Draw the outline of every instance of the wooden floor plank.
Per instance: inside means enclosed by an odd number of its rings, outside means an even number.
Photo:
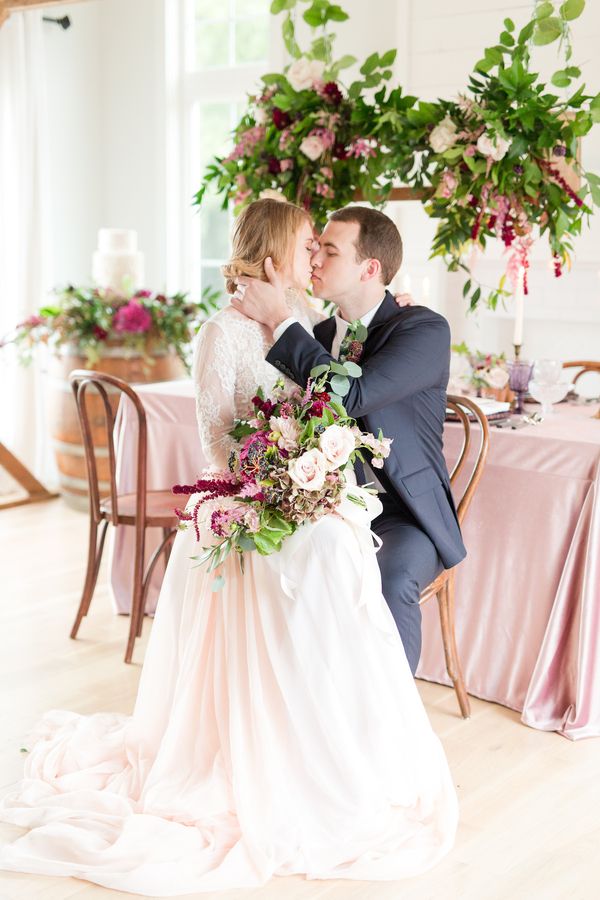
[[[555,734],[536,731],[523,725],[517,712],[473,698],[471,720],[460,720],[453,691],[445,687],[420,681],[418,687],[434,727],[447,752],[461,803],[461,819],[455,849],[432,872],[398,883],[305,880],[299,877],[275,878],[262,889],[191,895],[199,900],[487,900],[591,900],[600,894],[600,740],[573,743]],[[69,508],[61,501],[0,511],[0,684],[0,785],[7,785],[20,777],[26,733],[45,709],[64,708],[80,712],[109,711],[131,713],[151,623],[146,621],[143,637],[136,646],[134,666],[122,662],[129,621],[113,612],[104,570],[89,615],[82,624],[78,641],[71,641],[68,636],[79,598],[84,573],[87,538],[87,516]],[[75,879],[0,873],[0,900],[127,900],[131,894],[112,891]],[[22,830],[0,824],[0,840],[16,837]]]

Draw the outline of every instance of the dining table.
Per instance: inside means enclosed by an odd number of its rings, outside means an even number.
[[[571,740],[600,736],[600,423],[591,404],[560,402],[540,424],[526,424],[521,417],[491,422],[488,458],[462,528],[468,555],[456,570],[455,610],[457,645],[468,693],[520,712],[522,723],[537,729],[555,731]],[[193,382],[186,380],[135,386],[146,412],[148,440],[148,490],[163,490],[177,483],[193,483],[206,466],[196,424]],[[133,551],[133,529],[120,527],[113,532],[110,563],[110,584],[115,611],[125,614],[129,612]],[[131,403],[123,397],[115,424],[118,490],[121,494],[135,490],[135,454],[137,422]],[[449,685],[435,600],[423,605],[423,647],[416,678]],[[450,469],[460,453],[464,427],[458,422],[446,422],[443,449]],[[156,573],[148,594],[146,612],[151,615],[156,607],[164,568]],[[147,555],[160,541],[161,531],[147,530]],[[465,469],[474,462],[477,441],[472,442]],[[452,486],[457,500],[464,485],[459,480]]]

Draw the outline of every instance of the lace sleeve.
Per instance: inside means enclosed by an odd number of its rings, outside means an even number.
[[[226,334],[219,324],[213,321],[208,321],[201,328],[195,345],[192,371],[195,387],[197,420],[202,449],[208,466],[219,469],[226,469],[230,452],[235,443],[228,433],[232,426],[235,415],[235,359]]]

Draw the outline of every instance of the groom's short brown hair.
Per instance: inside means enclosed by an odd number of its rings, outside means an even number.
[[[400,268],[403,255],[403,248],[401,236],[394,222],[386,215],[369,207],[355,206],[349,206],[331,213],[330,220],[339,222],[354,223],[359,224],[359,234],[356,242],[357,262],[372,258],[379,260],[381,267],[381,273],[383,284],[388,286]]]

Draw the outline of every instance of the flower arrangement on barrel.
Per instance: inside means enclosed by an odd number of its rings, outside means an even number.
[[[4,338],[1,345],[15,344],[22,362],[30,361],[36,345],[46,345],[55,353],[66,345],[74,345],[84,358],[87,366],[92,367],[97,363],[106,348],[116,344],[141,355],[151,364],[151,351],[172,349],[187,369],[190,342],[200,324],[214,309],[219,295],[213,289],[204,290],[201,302],[193,302],[183,293],[168,295],[147,290],[138,290],[130,294],[120,293],[109,289],[69,286],[55,291],[56,302],[47,304],[36,313],[19,324],[12,333]]]
[[[243,568],[244,553],[252,551],[268,555],[281,549],[281,544],[304,523],[341,510],[344,505],[366,510],[369,504],[370,490],[356,486],[352,466],[355,459],[363,460],[366,452],[373,467],[381,467],[390,450],[391,440],[361,431],[354,420],[347,415],[337,390],[344,393],[348,388],[348,377],[360,377],[361,369],[355,362],[347,361],[315,367],[305,390],[298,388],[287,394],[281,381],[276,384],[272,396],[266,398],[260,388],[253,400],[253,408],[245,419],[237,420],[231,434],[237,446],[231,451],[228,471],[204,474],[192,485],[175,485],[174,494],[195,496],[184,510],[176,510],[183,526],[194,528],[198,542],[210,542],[196,559],[199,564],[208,563],[209,571],[217,570],[231,552],[236,553]],[[224,583],[222,574],[215,578],[213,589],[218,590]]]
[[[339,5],[324,0],[272,0],[271,13],[286,13],[281,32],[292,61],[284,72],[263,75],[261,90],[249,98],[249,105],[233,134],[233,151],[210,164],[194,201],[201,205],[211,187],[237,210],[258,197],[274,193],[309,208],[318,226],[324,224],[328,212],[360,198],[382,207],[397,181],[413,189],[428,214],[439,221],[430,255],[442,258],[449,271],[463,270],[467,276],[463,292],[473,310],[482,302],[493,308],[515,290],[520,277],[525,295],[528,291],[528,268],[534,240],[547,237],[556,278],[571,266],[572,242],[595,205],[600,205],[600,176],[582,170],[578,158],[579,141],[600,119],[600,94],[586,94],[584,85],[572,88],[582,71],[571,63],[570,23],[582,14],[586,0],[536,1],[531,20],[517,32],[514,21],[506,18],[498,43],[486,49],[469,79],[468,89],[455,100],[424,102],[389,86],[396,51],[370,55],[360,68],[360,78],[345,86],[341,73],[357,61],[351,56],[333,60],[334,35],[328,31],[329,24],[349,18]],[[497,286],[483,286],[472,272],[476,251],[483,252],[490,239],[498,239],[507,250],[506,268]],[[566,66],[555,72],[548,87],[531,68],[531,48],[560,40],[565,49]],[[296,40],[293,14],[306,3],[303,18],[316,33],[308,50],[302,51]],[[555,88],[568,90],[561,98]]]

